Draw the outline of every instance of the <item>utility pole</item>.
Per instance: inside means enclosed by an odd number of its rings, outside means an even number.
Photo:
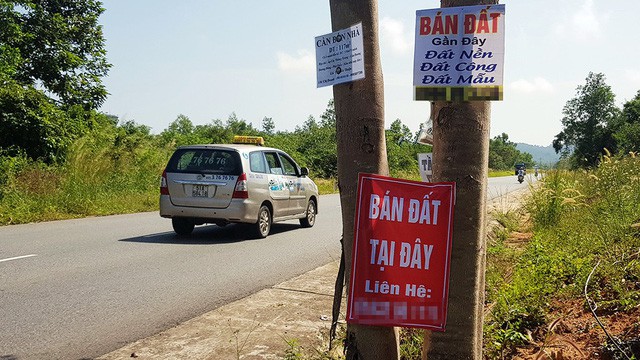
[[[456,183],[457,189],[450,274],[448,311],[446,332],[425,332],[425,343],[423,347],[423,359],[471,359],[478,360],[482,358],[482,335],[486,250],[486,196],[490,126],[490,101],[436,101],[432,103],[433,125],[433,177],[435,182],[451,181]],[[441,0],[441,7],[448,7],[497,4],[497,0]]]
[[[379,53],[377,0],[330,0],[332,32],[348,28],[358,23],[362,23],[365,70],[365,78],[360,80],[333,86],[336,120],[336,128],[338,159],[338,180],[342,211],[345,264],[345,279],[350,279],[354,233],[354,223],[358,176],[359,172],[388,175],[388,170],[384,126],[384,105],[383,80]],[[394,360],[399,358],[398,333],[394,327],[365,326],[348,323],[347,330],[346,359],[373,359]]]

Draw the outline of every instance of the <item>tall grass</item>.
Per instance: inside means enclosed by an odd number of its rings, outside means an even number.
[[[48,165],[21,156],[0,158],[0,173],[4,174],[0,180],[0,225],[73,218],[78,217],[149,211],[157,209],[159,177],[169,155],[169,151],[148,146],[128,148],[114,148],[111,142],[94,138],[84,138],[77,141],[70,151],[66,163],[59,165]]]
[[[330,179],[314,178],[313,180],[316,184],[318,187],[318,191],[320,195],[336,193],[338,190],[337,180],[335,179]]]
[[[582,293],[589,273],[599,264],[589,285],[591,296],[598,304],[599,311],[608,312],[626,311],[640,304],[640,185],[640,159],[632,156],[615,158],[604,157],[596,170],[578,172],[556,171],[550,172],[541,182],[541,187],[534,191],[526,208],[531,217],[533,236],[516,261],[510,281],[499,285],[499,289],[494,289],[493,307],[490,318],[485,327],[485,341],[489,354],[499,358],[509,347],[526,342],[526,333],[549,321],[547,314],[553,305],[553,301],[569,298],[582,298]]]
[[[513,170],[495,170],[489,169],[488,176],[489,177],[498,177],[509,176],[513,176],[514,172]]]

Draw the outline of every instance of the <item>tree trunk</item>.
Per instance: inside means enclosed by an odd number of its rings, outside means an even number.
[[[359,172],[388,175],[388,168],[384,128],[384,107],[383,84],[378,42],[377,5],[376,0],[330,0],[332,31],[344,29],[362,22],[365,69],[365,79],[333,86],[335,106],[338,159],[338,175],[342,212],[345,257],[346,263],[345,279],[349,280],[351,271],[357,184]],[[348,324],[347,333],[347,359],[399,359],[399,352],[397,330],[391,327],[379,327]]]
[[[490,101],[456,102],[436,101],[432,103],[434,116],[433,173],[434,181],[455,181],[457,188],[451,261],[448,312],[446,332],[438,333],[426,331],[423,349],[423,359],[471,359],[478,360],[482,359],[482,336],[486,251],[486,196],[490,127]],[[497,0],[441,0],[441,7],[446,7],[497,4]]]

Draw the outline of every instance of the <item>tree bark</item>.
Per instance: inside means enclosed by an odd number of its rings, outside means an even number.
[[[433,161],[434,181],[455,181],[457,189],[450,273],[449,302],[446,332],[440,333],[432,332],[430,340],[425,341],[425,359],[482,359],[482,335],[485,262],[486,254],[485,207],[488,163],[490,103],[486,101],[459,103],[435,102]]]
[[[383,82],[378,41],[377,0],[330,0],[332,31],[338,31],[362,22],[365,69],[365,79],[333,86],[335,106],[338,159],[338,175],[342,212],[345,257],[346,265],[345,278],[347,283],[351,277],[352,252],[354,236],[354,222],[358,174],[360,172],[388,175],[388,170],[384,126],[384,105]],[[346,359],[399,359],[398,332],[392,327],[382,327],[348,324],[346,354]],[[346,285],[349,292],[350,284]]]

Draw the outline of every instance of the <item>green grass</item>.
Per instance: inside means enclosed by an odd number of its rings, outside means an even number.
[[[514,175],[514,171],[512,170],[490,170],[488,174],[488,177],[495,177],[512,176]]]
[[[589,286],[590,294],[598,304],[601,312],[623,312],[640,305],[640,262],[637,257],[640,247],[640,178],[636,175],[640,170],[640,160],[633,157],[611,159],[605,157],[600,166],[592,171],[567,172],[559,171],[550,172],[541,182],[541,186],[534,191],[526,207],[534,234],[531,240],[521,249],[506,248],[500,241],[493,241],[488,250],[487,294],[492,308],[490,316],[485,322],[485,348],[489,358],[500,358],[509,354],[513,347],[526,343],[526,334],[549,322],[548,315],[553,301],[569,298],[581,298],[588,275],[599,262]],[[508,281],[502,281],[510,266]]]
[[[117,148],[110,145],[107,139],[86,138],[78,140],[71,150],[66,163],[62,165],[51,166],[19,156],[15,157],[0,157],[0,225],[15,224],[94,216],[151,211],[157,210],[159,177],[171,152],[171,149],[155,149],[151,147]],[[338,193],[337,180],[315,178],[320,194]],[[392,171],[391,176],[395,177],[420,181],[418,169],[413,171]]]
[[[338,192],[337,185],[337,180],[335,179],[326,179],[316,178],[312,180],[315,182],[318,187],[318,191],[320,195],[336,193]]]
[[[94,143],[79,141],[72,150],[65,165],[51,166],[21,157],[0,158],[0,173],[4,174],[0,181],[0,225],[15,224],[93,216],[140,212],[157,210],[158,206],[159,177],[167,160],[168,152],[148,150],[136,150],[122,154]]]

